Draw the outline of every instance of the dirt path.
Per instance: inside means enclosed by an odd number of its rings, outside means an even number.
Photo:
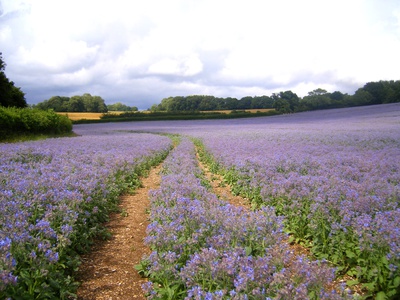
[[[135,195],[126,195],[122,197],[120,205],[122,213],[114,214],[110,217],[110,222],[106,225],[112,234],[112,239],[95,244],[92,251],[83,257],[79,273],[79,280],[83,283],[78,290],[78,299],[84,300],[105,299],[109,300],[122,299],[126,300],[133,299],[145,299],[141,286],[146,280],[139,275],[133,267],[139,263],[143,255],[151,252],[142,242],[146,235],[146,230],[148,223],[148,215],[146,211],[149,207],[149,190],[158,188],[160,183],[160,177],[159,173],[162,163],[159,166],[150,170],[148,177],[142,179],[142,188],[137,189]]]
[[[112,239],[105,241],[100,241],[94,245],[91,252],[83,256],[78,276],[82,283],[78,291],[78,300],[96,300],[101,299],[114,300],[145,299],[141,286],[146,280],[139,275],[133,267],[140,262],[144,254],[149,254],[150,250],[144,245],[143,240],[146,235],[146,230],[148,223],[148,215],[146,211],[149,207],[149,199],[148,194],[150,190],[159,188],[161,178],[159,174],[162,167],[161,163],[159,166],[150,170],[148,177],[142,179],[143,187],[138,189],[135,194],[122,196],[120,206],[122,213],[110,215],[110,222],[106,225],[112,235]],[[211,173],[206,166],[199,161],[200,166],[211,185],[215,194],[222,200],[231,202],[232,204],[249,207],[247,200],[241,197],[232,195],[229,186],[224,186],[222,177]]]
[[[197,154],[197,159],[200,167],[211,186],[214,194],[218,196],[219,199],[230,203],[236,206],[240,206],[245,208],[249,210],[251,206],[248,200],[240,196],[237,196],[232,193],[230,186],[226,185],[222,176],[214,173],[210,172],[208,166],[202,163],[198,155]]]

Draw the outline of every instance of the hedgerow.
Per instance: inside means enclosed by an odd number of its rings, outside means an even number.
[[[20,134],[59,134],[72,132],[72,122],[65,116],[56,114],[54,111],[50,110],[46,111],[27,108],[18,108],[12,107],[8,108],[0,106],[0,140],[5,139]]]

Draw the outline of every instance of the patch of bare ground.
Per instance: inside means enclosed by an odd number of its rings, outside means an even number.
[[[200,169],[202,170],[205,177],[211,185],[213,193],[217,196],[220,200],[228,202],[233,205],[243,207],[247,209],[252,208],[248,200],[248,199],[238,196],[234,195],[231,191],[230,186],[226,185],[222,176],[217,174],[212,173],[209,169],[208,166],[202,163],[198,154],[197,157]]]
[[[133,267],[140,262],[144,254],[150,254],[150,249],[144,243],[148,221],[149,198],[148,194],[150,190],[159,188],[160,182],[160,174],[161,164],[159,166],[151,169],[148,176],[141,179],[142,183],[142,187],[137,189],[133,195],[127,195],[121,196],[120,208],[122,213],[115,213],[110,216],[110,220],[106,225],[112,235],[111,239],[104,241],[97,241],[94,245],[90,253],[82,257],[82,263],[78,275],[78,280],[82,283],[78,290],[78,299],[82,300],[107,299],[122,299],[126,300],[133,299],[146,299],[143,293],[141,286],[147,280],[140,276]]]

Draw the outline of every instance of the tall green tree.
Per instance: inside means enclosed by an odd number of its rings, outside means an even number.
[[[355,94],[350,97],[347,102],[348,104],[348,106],[358,106],[369,105],[374,104],[374,100],[376,99],[370,92],[363,89],[364,88],[359,88],[355,93]]]
[[[39,103],[35,107],[39,109],[46,110],[52,109],[57,112],[107,112],[108,110],[104,100],[99,96],[93,96],[86,92],[83,96],[77,95],[70,98],[62,96],[54,96],[49,99]]]
[[[67,112],[69,107],[69,102],[70,98],[68,97],[58,96],[54,96],[49,99],[42,102],[38,103],[35,107],[42,110],[47,110],[51,109],[55,111],[56,112]]]
[[[272,98],[264,95],[264,96],[254,96],[251,102],[251,108],[254,109],[272,108],[274,102]]]
[[[385,103],[400,102],[400,81],[395,81],[390,81],[368,82],[362,89],[367,92],[373,97],[370,100],[370,104],[378,104]]]
[[[214,96],[202,96],[199,105],[197,106],[197,110],[205,111],[216,110],[218,107],[218,102]]]
[[[0,106],[9,107],[28,107],[25,99],[25,95],[20,88],[15,86],[13,82],[8,79],[4,72],[6,65],[2,58],[2,54],[0,51]]]
[[[282,113],[289,113],[293,112],[290,107],[290,105],[288,101],[284,99],[280,98],[277,98],[274,102],[273,107],[277,112]]]
[[[326,95],[327,93],[327,91],[326,90],[321,88],[318,88],[308,93],[309,96],[317,96]]]
[[[310,110],[323,109],[330,108],[332,101],[330,97],[328,92],[324,89],[318,88],[308,93],[308,96],[302,97],[304,98],[300,100],[300,110],[304,111],[305,110]]]
[[[84,103],[82,99],[82,96],[75,96],[71,97],[68,103],[68,112],[82,112],[86,111],[85,108]]]
[[[93,96],[89,93],[85,93],[81,98],[82,101],[84,106],[84,111],[89,112],[107,112],[108,110],[104,100],[99,96]]]
[[[231,97],[227,97],[229,98],[224,98],[223,103],[223,105],[221,105],[220,109],[226,109],[230,110],[237,109],[239,100],[235,98]]]
[[[251,108],[251,106],[253,98],[250,96],[246,96],[242,98],[238,101],[238,107],[236,108],[241,109],[242,109],[242,110]]]
[[[109,111],[138,111],[138,108],[136,106],[130,107],[132,106],[128,106],[120,102],[118,102],[113,104],[107,105],[108,112]]]
[[[272,96],[273,100],[274,98],[273,108],[275,108],[278,112],[283,113],[291,113],[297,111],[297,109],[299,105],[299,98],[296,94],[289,90],[290,91],[280,92],[279,94],[273,93]]]

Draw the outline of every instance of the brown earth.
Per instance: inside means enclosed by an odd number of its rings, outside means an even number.
[[[250,210],[251,207],[248,199],[232,194],[230,186],[226,185],[222,176],[212,173],[209,169],[207,165],[203,164],[200,160],[198,154],[197,156],[199,165],[201,170],[203,171],[204,175],[210,184],[212,188],[214,194],[217,195],[220,200],[229,202],[229,203],[234,205],[243,207]]]
[[[146,299],[140,286],[147,281],[140,276],[133,267],[140,262],[144,254],[150,254],[150,249],[144,245],[144,239],[146,235],[146,228],[149,223],[148,219],[149,199],[148,194],[150,190],[158,188],[160,183],[160,177],[159,173],[161,165],[157,167],[151,169],[148,176],[141,179],[142,183],[142,187],[136,190],[134,195],[122,195],[120,205],[121,213],[111,215],[107,227],[112,235],[110,240],[96,242],[90,253],[82,257],[82,264],[79,271],[78,278],[82,283],[78,291],[78,299],[92,300],[99,299],[119,299],[123,300],[136,299]]]
[[[113,237],[106,241],[97,241],[90,252],[82,257],[82,263],[78,275],[78,280],[82,282],[78,290],[78,300],[117,299],[146,299],[141,288],[146,279],[141,277],[133,267],[140,262],[144,254],[149,254],[150,250],[144,244],[144,239],[146,235],[146,228],[149,223],[148,219],[149,199],[148,194],[150,190],[159,188],[160,182],[160,172],[162,165],[151,169],[148,176],[141,179],[142,187],[136,190],[134,195],[122,195],[120,205],[121,213],[112,214],[109,221],[106,225]],[[230,188],[224,184],[221,176],[211,173],[206,166],[199,162],[200,166],[211,185],[215,194],[223,201],[228,201],[233,204],[250,208],[247,200],[239,196],[235,196],[230,192]]]

